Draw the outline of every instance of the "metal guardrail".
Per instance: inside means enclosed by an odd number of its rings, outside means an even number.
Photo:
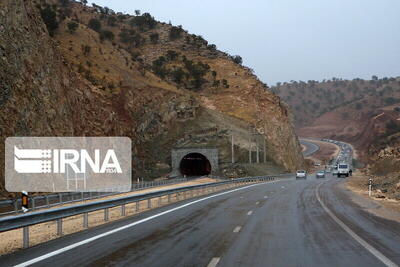
[[[93,202],[66,207],[55,208],[50,210],[36,211],[25,214],[0,218],[0,232],[4,232],[16,229],[23,228],[23,248],[29,247],[29,226],[52,221],[57,221],[57,235],[61,236],[63,232],[62,229],[62,219],[73,216],[83,214],[83,227],[88,229],[88,222],[89,212],[104,210],[104,221],[108,221],[109,208],[121,207],[121,216],[126,216],[126,209],[125,205],[129,204],[136,203],[136,213],[139,209],[139,202],[147,200],[147,208],[151,208],[151,199],[158,198],[159,207],[162,203],[161,197],[167,196],[167,204],[171,203],[171,195],[176,194],[177,201],[181,200],[179,196],[183,195],[183,199],[187,199],[187,193],[191,191],[191,198],[197,190],[197,196],[201,194],[203,195],[215,191],[215,188],[221,186],[238,186],[250,183],[260,182],[274,180],[274,176],[260,176],[256,177],[251,177],[235,179],[225,181],[196,185],[188,186],[177,188],[164,190],[143,194]]]
[[[49,194],[45,195],[33,196],[29,198],[30,210],[34,210],[42,208],[48,208],[56,206],[61,204],[65,204],[100,198],[119,194],[126,191],[131,192],[139,190],[162,186],[165,185],[171,185],[189,181],[187,178],[178,178],[176,179],[164,180],[144,182],[134,183],[128,188],[122,186],[120,187],[98,189],[98,191],[92,190],[89,192],[67,192],[55,194]],[[6,200],[0,200],[0,209],[9,209],[9,211],[4,212],[0,212],[0,216],[9,215],[18,213],[22,212],[21,207],[21,199],[8,199]]]

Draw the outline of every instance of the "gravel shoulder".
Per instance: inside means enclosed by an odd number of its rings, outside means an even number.
[[[368,183],[369,177],[357,170],[351,177],[347,178],[345,183],[343,185],[344,189],[347,189],[354,193],[352,196],[352,200],[366,210],[378,216],[395,221],[400,222],[400,201],[388,198],[381,198],[382,194],[376,190],[372,189],[372,195],[373,196],[369,197],[368,190]]]

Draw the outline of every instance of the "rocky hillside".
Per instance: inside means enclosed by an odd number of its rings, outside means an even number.
[[[133,142],[133,176],[155,177],[169,173],[170,152],[173,147],[214,145],[221,148],[221,161],[228,157],[228,148],[223,145],[232,133],[236,135],[238,140],[235,149],[243,153],[248,145],[248,130],[251,126],[266,139],[268,159],[275,164],[292,171],[304,165],[300,147],[292,126],[288,109],[278,96],[269,92],[263,83],[258,80],[251,70],[242,66],[240,56],[233,57],[219,51],[200,36],[190,34],[181,27],[159,22],[149,14],[127,15],[97,6],[90,7],[66,0],[55,1],[5,0],[0,2],[0,126],[1,145],[3,152],[5,137],[13,136],[130,136]],[[0,158],[3,167],[4,153]]]
[[[399,94],[400,88],[400,78],[384,78],[380,79],[374,75],[372,80],[364,80],[360,79],[346,80],[334,78],[320,82],[311,80],[307,82],[299,81],[293,81],[289,83],[280,83],[276,86],[270,89],[279,95],[291,108],[294,112],[295,116],[295,124],[297,129],[304,127],[313,125],[316,120],[326,114],[333,111],[345,119],[350,115],[341,110],[342,107],[351,107],[358,113],[370,113],[379,108],[383,108],[387,106],[394,108],[400,105],[400,98]]]

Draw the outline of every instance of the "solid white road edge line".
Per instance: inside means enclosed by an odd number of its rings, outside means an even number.
[[[335,222],[346,232],[362,246],[387,266],[394,267],[399,266],[393,262],[372,246],[363,239],[353,231],[342,221],[335,215],[332,212],[321,200],[319,194],[319,190],[320,186],[324,183],[320,183],[317,187],[315,192],[317,200],[318,200],[322,207]]]
[[[70,245],[65,247],[43,255],[21,263],[15,266],[27,266],[41,261],[51,257],[62,253],[80,246],[94,241],[101,238],[115,233],[137,225],[151,220],[164,215],[197,203],[213,198],[223,195],[242,190],[252,187],[262,185],[278,182],[284,180],[276,180],[274,181],[266,182],[262,183],[254,184],[239,188],[227,191],[196,200],[168,210],[162,212],[143,219],[123,226],[109,231],[92,237]]]

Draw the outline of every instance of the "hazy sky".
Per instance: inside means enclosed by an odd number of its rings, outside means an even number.
[[[260,79],[270,85],[280,81],[301,80],[319,80],[335,77],[350,79],[358,77],[369,79],[373,74],[379,77],[400,76],[400,0],[250,0],[246,1],[232,0],[146,0],[137,1],[116,0],[96,0],[97,5],[106,6],[116,11],[133,14],[136,9],[150,13],[158,20],[182,26],[191,33],[201,35],[208,41],[217,45],[218,49],[234,55],[242,55],[245,65],[253,68]]]

